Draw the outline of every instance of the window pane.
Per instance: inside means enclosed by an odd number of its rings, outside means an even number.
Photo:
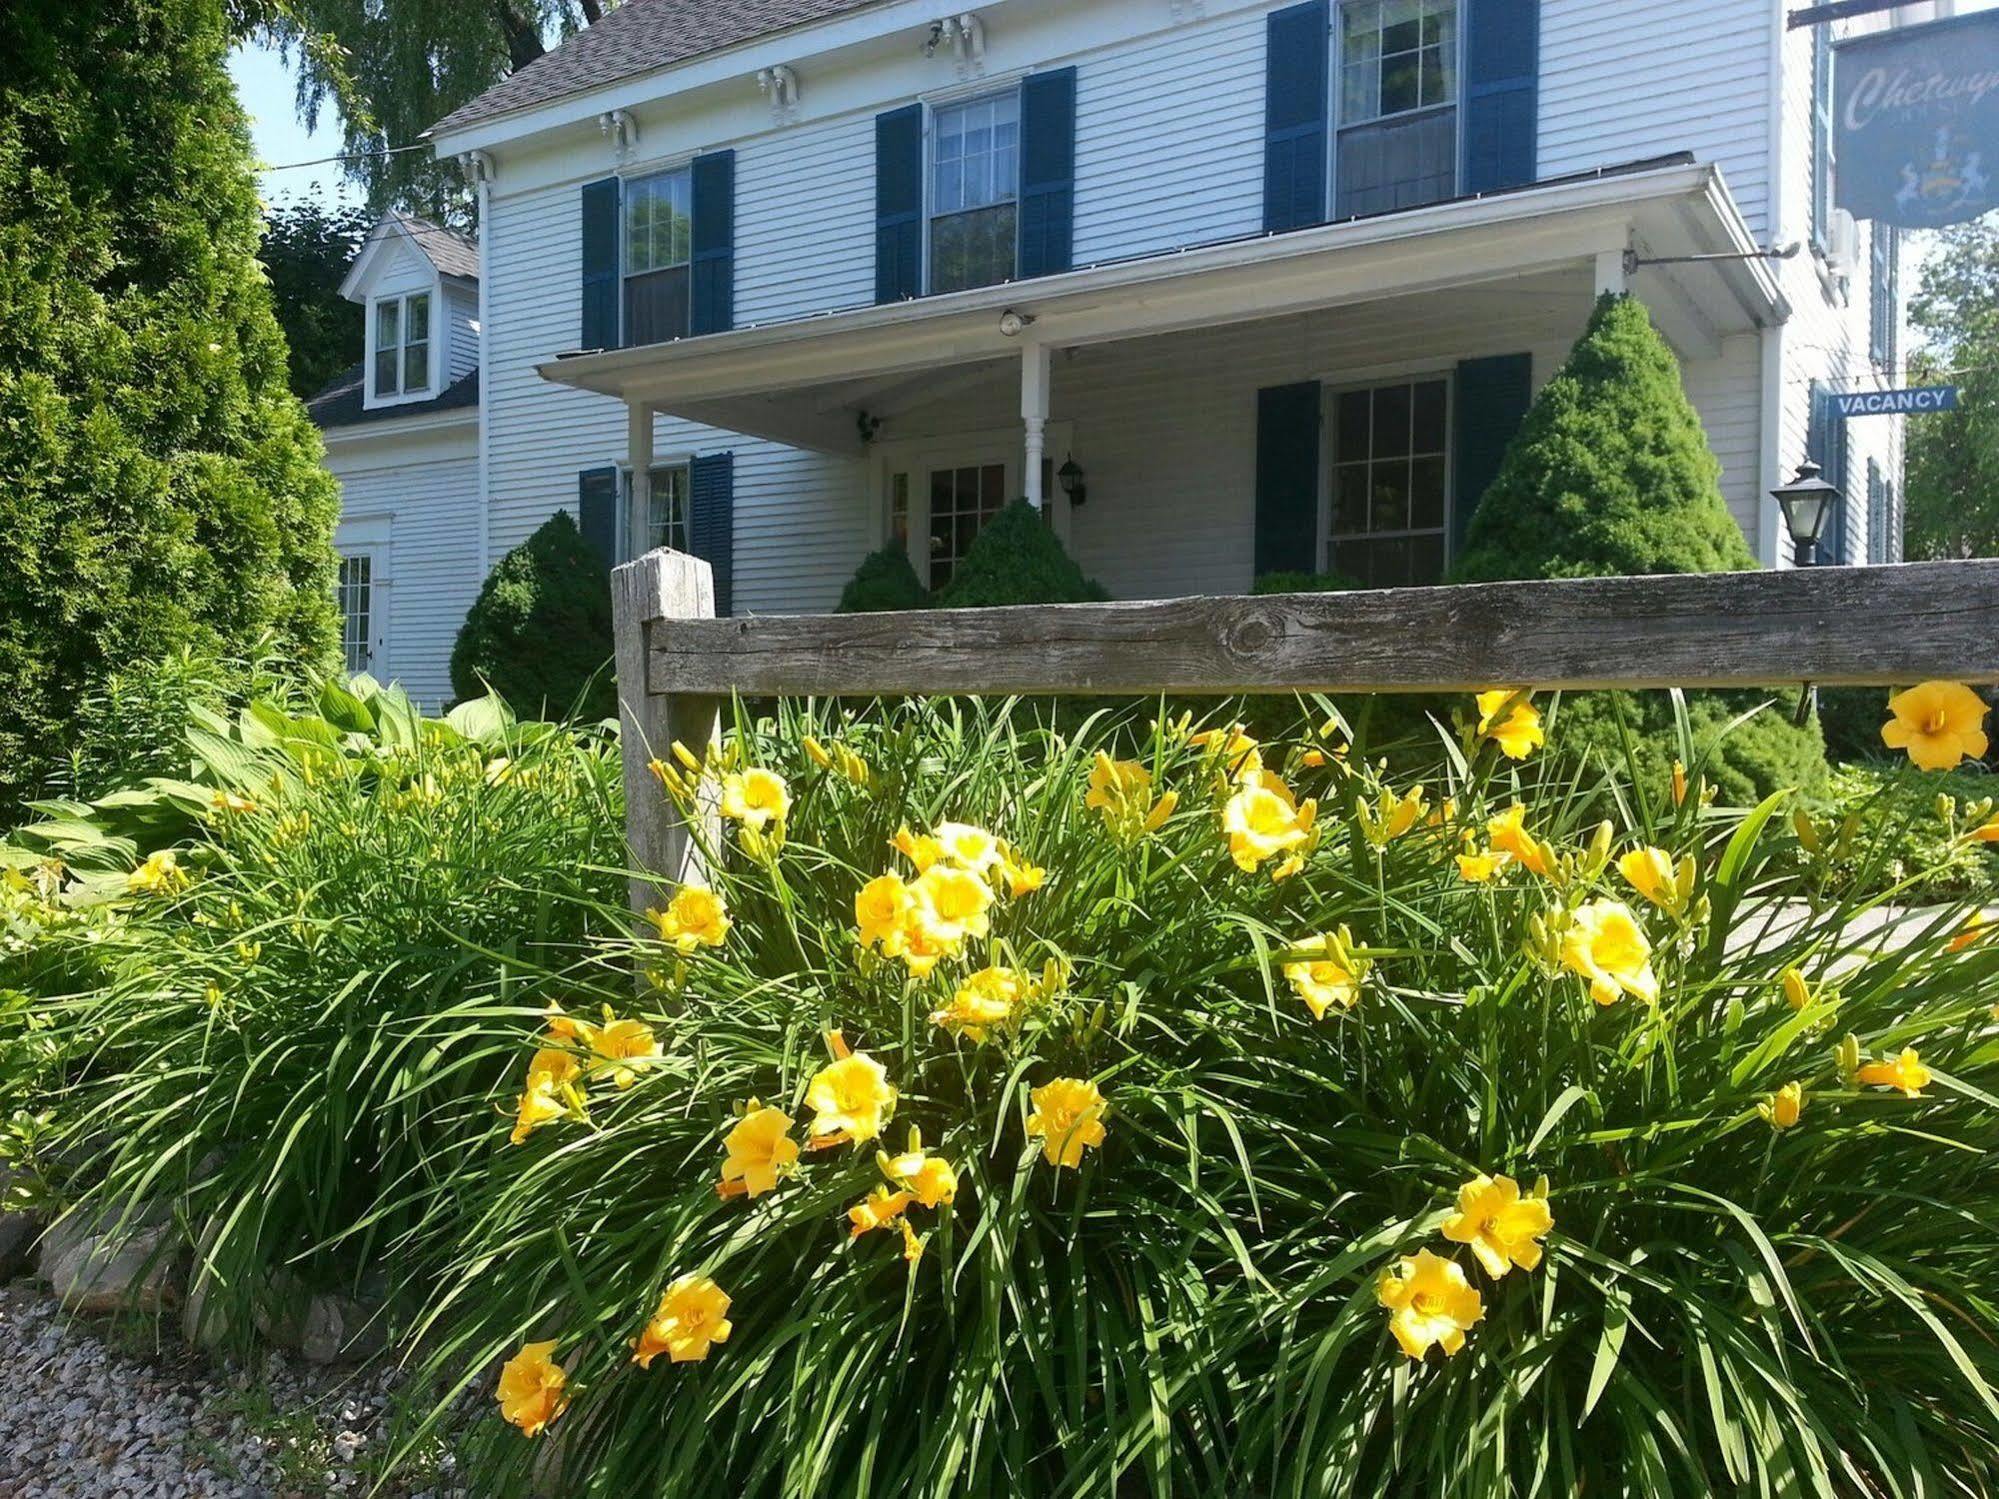
[[[1447,380],[1433,378],[1336,393],[1332,415],[1335,448],[1330,480],[1329,566],[1374,587],[1396,587],[1439,580],[1447,547],[1448,477]]]
[[[428,340],[430,301],[428,294],[414,294],[406,299],[407,324],[405,336],[408,341]]]
[[[414,391],[426,389],[429,383],[428,357],[429,346],[427,342],[413,342],[406,345],[403,352],[403,386],[405,391]]]
[[[1410,430],[1413,393],[1408,385],[1382,387],[1374,393],[1373,445],[1372,456],[1379,458],[1408,455],[1410,449]]]
[[[1370,488],[1370,529],[1377,532],[1405,530],[1409,525],[1410,471],[1406,461],[1373,464]]]
[[[931,291],[944,292],[995,284],[1013,278],[1015,267],[1015,207],[1010,203],[983,209],[973,210],[933,221],[931,252]]]
[[[1404,53],[1389,58],[1383,63],[1380,87],[1380,113],[1385,115],[1416,109],[1421,103],[1419,70],[1416,53]]]
[[[375,378],[375,391],[378,396],[399,393],[399,352],[395,347],[379,348],[375,356],[374,372]]]
[[[389,348],[400,343],[399,326],[400,302],[394,299],[377,302],[376,319],[376,343],[378,348]]]
[[[1341,118],[1350,122],[1371,119],[1379,114],[1378,65],[1371,60],[1343,67]]]
[[[660,467],[650,471],[647,548],[668,547],[684,552],[689,549],[686,527],[686,471],[679,467]]]
[[[1338,398],[1335,431],[1335,458],[1340,461],[1362,460],[1369,456],[1369,430],[1371,407],[1371,393],[1365,390],[1342,393]]]
[[[626,278],[625,287],[625,343],[634,346],[661,342],[686,336],[689,329],[689,270],[684,265]]]
[[[1410,527],[1417,529],[1433,528],[1441,531],[1444,524],[1445,464],[1443,457],[1417,458],[1411,465],[1410,500]]]
[[[937,162],[934,174],[933,211],[940,214],[959,211],[965,206],[964,167],[962,160],[954,158]]]
[[[627,274],[639,274],[688,262],[691,250],[691,173],[684,169],[626,183],[626,251],[624,268]]]
[[[367,671],[371,655],[372,559],[364,553],[340,558],[337,591],[342,620],[342,640],[345,669],[351,674]]]
[[[1341,465],[1333,471],[1333,512],[1332,529],[1335,534],[1350,534],[1367,530],[1367,499],[1368,465],[1363,463]]]
[[[1413,451],[1417,453],[1443,453],[1446,446],[1446,383],[1440,379],[1418,383],[1414,388],[1414,410]]]

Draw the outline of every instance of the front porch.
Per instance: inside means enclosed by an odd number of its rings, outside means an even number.
[[[648,474],[655,411],[845,459],[874,538],[902,537],[926,582],[941,584],[985,517],[1021,495],[1043,510],[1083,567],[1121,599],[1242,590],[1266,571],[1340,571],[1379,586],[1436,581],[1531,392],[1554,371],[1602,291],[1633,290],[1684,360],[1690,394],[1732,400],[1760,377],[1756,333],[1788,315],[1767,264],[1751,257],[1641,262],[1689,256],[1745,257],[1754,247],[1715,170],[1679,161],[996,287],[635,349],[560,358],[541,367],[546,378],[620,397],[630,410],[630,473]],[[1758,525],[1756,431],[1736,423],[1716,442],[1744,525]],[[1058,471],[1080,471],[1081,501],[1065,494]]]

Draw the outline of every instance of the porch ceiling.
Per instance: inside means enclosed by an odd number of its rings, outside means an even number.
[[[1683,162],[1543,184],[1511,193],[1079,270],[1055,276],[629,349],[561,356],[537,367],[544,378],[734,431],[843,455],[863,451],[856,415],[968,390],[1017,366],[1024,343],[1071,348],[1484,287],[1525,293],[1631,248],[1644,257],[1696,255],[1756,248],[1716,168]],[[1683,355],[1711,355],[1722,337],[1782,321],[1790,311],[1766,262],[1730,260],[1641,268],[1630,284]],[[1030,319],[1024,333],[1008,337],[999,326],[1008,310]]]

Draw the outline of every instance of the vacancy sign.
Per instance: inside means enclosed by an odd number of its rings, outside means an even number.
[[[1958,406],[1959,388],[1953,385],[1933,385],[1912,388],[1832,394],[1830,398],[1834,414],[1841,419],[1863,416],[1926,413],[1955,410]]]

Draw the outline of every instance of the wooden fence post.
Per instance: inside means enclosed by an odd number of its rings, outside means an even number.
[[[699,846],[693,830],[648,766],[653,758],[671,759],[671,745],[678,741],[702,757],[718,733],[720,699],[709,695],[649,693],[646,669],[651,646],[659,632],[670,632],[676,622],[713,619],[716,610],[712,572],[707,561],[662,547],[616,568],[612,576],[617,679],[620,704],[623,785],[627,804],[627,827],[634,872],[629,897],[635,916],[663,901],[663,892],[699,876]],[[712,839],[717,833],[710,786],[697,814],[710,824],[703,834]]]

